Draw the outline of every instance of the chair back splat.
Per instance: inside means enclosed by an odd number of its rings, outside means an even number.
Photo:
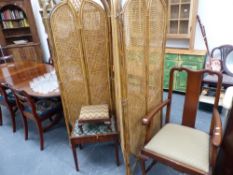
[[[169,91],[168,95],[168,99],[172,99],[173,82],[174,76],[177,71],[180,72],[186,72],[187,74],[187,86],[184,104],[182,120],[182,125],[183,125],[194,128],[195,127],[195,123],[198,106],[199,100],[199,96],[201,89],[201,85],[204,73],[205,74],[216,75],[220,81],[218,81],[214,105],[214,108],[217,108],[220,96],[220,92],[222,81],[222,77],[221,73],[207,70],[193,71],[189,69],[182,67],[180,68],[173,68],[170,73]],[[168,123],[170,119],[171,101],[168,105],[166,115],[166,123]]]

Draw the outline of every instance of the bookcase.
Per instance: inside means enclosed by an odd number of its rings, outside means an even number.
[[[31,6],[31,0],[1,0],[0,3],[0,43],[3,48],[7,54],[13,55],[14,60],[24,60],[26,59],[38,61],[42,61],[42,57],[40,44],[36,26]]]
[[[196,19],[197,10],[198,4],[198,0],[168,0],[168,23],[167,38],[170,39],[180,39],[189,40],[189,46],[192,50],[193,46],[195,33]]]

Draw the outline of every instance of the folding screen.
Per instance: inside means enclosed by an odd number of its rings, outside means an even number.
[[[50,22],[54,45],[54,62],[60,85],[61,94],[67,127],[73,126],[82,105],[107,103],[116,111],[119,131],[121,135],[121,144],[127,169],[127,174],[130,174],[129,159],[130,154],[138,155],[144,141],[145,135],[145,128],[141,125],[141,120],[145,114],[162,101],[162,88],[164,56],[164,51],[166,28],[166,9],[164,0],[129,0],[124,4],[119,0],[111,0],[111,15],[107,9],[108,4],[105,0],[101,0],[102,4],[94,2],[91,0],[68,0],[61,3],[52,13],[50,18]],[[161,113],[156,118],[153,124],[153,132],[155,132],[160,128],[161,118]],[[110,70],[113,65],[114,73],[114,82],[111,81],[112,74]],[[113,61],[111,54],[112,45],[113,47]],[[114,101],[112,101],[111,94],[114,94]],[[109,38],[112,33],[112,40]],[[109,17],[111,17],[111,25]]]
[[[145,134],[145,129],[142,124],[141,120],[145,114],[162,101],[163,83],[163,78],[164,50],[166,30],[166,6],[164,0],[129,0],[124,3],[118,0],[111,0],[111,6],[113,46],[114,67],[115,73],[115,80],[116,108],[121,134],[121,142],[127,167],[129,164],[129,154],[139,155],[138,154],[144,142]],[[156,132],[160,128],[161,120],[161,113],[155,119],[152,132]],[[128,169],[128,174],[130,173]]]
[[[67,127],[69,132],[79,114],[82,105],[91,104],[109,104],[110,108],[112,103],[111,99],[110,78],[110,64],[109,26],[106,12],[103,5],[90,0],[67,0],[58,5],[52,13],[50,17],[50,22],[54,45],[54,62],[59,81],[60,88],[63,105]]]

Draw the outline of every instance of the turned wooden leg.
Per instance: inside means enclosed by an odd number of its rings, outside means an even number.
[[[0,126],[2,126],[2,114],[1,105],[0,108]]]
[[[146,175],[145,161],[143,158],[140,158],[141,167],[142,173],[142,175]]]
[[[13,132],[16,132],[16,126],[15,115],[14,111],[10,108],[9,107],[10,117],[11,115],[12,126]]]
[[[73,155],[75,164],[76,170],[79,171],[78,158],[77,157],[76,146],[73,144],[71,144],[72,150]]]
[[[118,143],[118,142],[119,141],[115,141],[114,145],[115,149],[115,153],[116,163],[118,167],[120,165],[119,156]]]
[[[42,122],[36,121],[36,123],[37,125],[40,138],[40,150],[42,151],[44,148],[44,143],[43,130],[41,123]]]
[[[83,133],[83,129],[82,124],[79,123],[78,126],[81,132]]]

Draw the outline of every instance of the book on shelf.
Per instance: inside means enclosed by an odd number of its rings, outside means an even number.
[[[3,29],[7,29],[18,28],[29,27],[29,23],[28,23],[27,19],[21,19],[23,20],[15,21],[2,21],[3,27]]]
[[[12,20],[23,19],[25,18],[24,15],[23,11],[17,10],[18,9],[14,10],[8,10],[10,9],[6,10],[2,12],[1,11],[1,16],[2,20]]]

